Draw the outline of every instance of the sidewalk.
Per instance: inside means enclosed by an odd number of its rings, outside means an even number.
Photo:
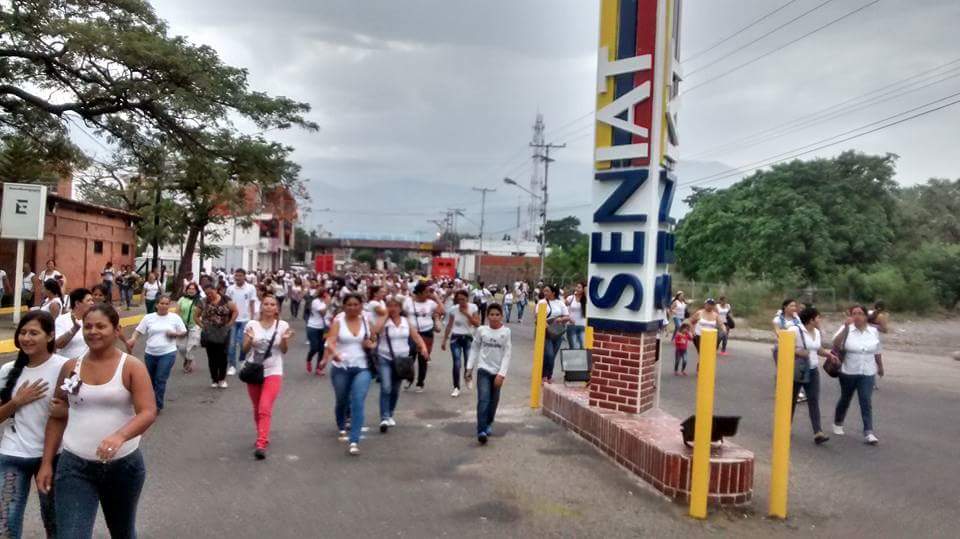
[[[16,327],[13,321],[13,317],[12,312],[0,315],[0,355],[16,353],[16,349],[13,342],[13,338]],[[122,308],[118,309],[121,319],[121,327],[127,327],[132,326],[138,323],[145,313],[145,307],[142,305],[135,305],[129,310]]]

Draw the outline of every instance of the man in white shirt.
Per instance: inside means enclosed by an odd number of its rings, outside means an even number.
[[[2,305],[3,298],[6,293],[8,289],[9,285],[7,274],[3,269],[0,269],[0,305]]]
[[[21,301],[23,306],[31,307],[33,305],[35,294],[36,273],[32,272],[29,264],[24,264],[23,269],[23,287],[21,291]]]
[[[248,322],[256,311],[255,305],[257,298],[256,288],[246,281],[246,271],[242,269],[237,269],[234,274],[234,284],[227,288],[226,294],[237,307],[238,315],[234,323],[233,333],[228,352],[228,359],[229,365],[227,375],[235,375],[240,356],[242,352],[242,346],[244,331]]]
[[[84,356],[88,350],[82,331],[82,320],[87,312],[94,304],[91,292],[84,288],[72,290],[69,296],[73,307],[70,312],[59,315],[55,321],[55,346],[57,353],[69,359],[75,359]]]

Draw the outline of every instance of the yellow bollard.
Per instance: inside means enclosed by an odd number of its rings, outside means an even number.
[[[584,344],[585,349],[590,350],[593,348],[594,330],[592,326],[586,325],[585,329],[585,333]]]
[[[783,519],[787,519],[787,500],[788,494],[792,404],[795,355],[795,334],[790,331],[780,331],[778,335],[778,354],[775,399],[774,422],[772,453],[771,483],[769,516]]]
[[[541,407],[541,392],[543,369],[543,358],[545,346],[547,307],[544,303],[537,306],[537,314],[536,321],[532,371],[531,372],[531,384],[530,407],[534,409]]]
[[[691,483],[690,517],[705,519],[707,515],[707,506],[710,472],[710,458],[713,412],[718,333],[716,329],[703,329],[700,341],[700,354],[698,359],[697,390],[695,431]]]

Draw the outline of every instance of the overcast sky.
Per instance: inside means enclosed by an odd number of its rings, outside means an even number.
[[[311,186],[313,212],[306,216],[308,225],[321,225],[338,233],[432,233],[436,228],[427,222],[449,206],[468,209],[460,229],[475,232],[480,219],[480,195],[470,187],[496,187],[487,199],[487,230],[491,237],[510,233],[523,192],[501,183],[505,174],[528,183],[531,167],[527,145],[537,110],[544,113],[549,141],[567,143],[550,170],[551,219],[573,214],[588,219],[591,170],[593,110],[598,21],[597,0],[272,0],[167,0],[153,2],[174,33],[216,48],[227,63],[248,68],[254,88],[312,103],[311,118],[321,125],[320,133],[286,132],[276,137],[296,147],[295,156]],[[960,62],[911,80],[915,83],[872,94],[880,103],[864,107],[859,100],[812,119],[829,118],[793,132],[772,131],[753,138],[743,139],[960,58],[960,2],[949,0],[833,0],[816,9],[824,0],[794,0],[786,8],[721,46],[684,63],[687,89],[680,111],[681,184],[788,152],[960,92]],[[804,156],[833,155],[844,149],[899,154],[898,180],[907,185],[933,176],[959,178],[956,154],[959,105]],[[684,58],[701,51],[788,0],[685,0],[682,35]],[[868,7],[761,59],[700,87],[692,87],[767,53],[862,6]],[[731,52],[809,10],[809,14],[737,52]],[[910,90],[930,85],[898,97],[894,89]],[[734,178],[703,185],[727,186]]]

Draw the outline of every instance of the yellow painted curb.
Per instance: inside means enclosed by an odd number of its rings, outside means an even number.
[[[8,315],[13,314],[15,308],[11,307],[2,307],[0,310],[0,315]],[[133,296],[133,300],[139,303],[141,297],[140,293]],[[29,308],[25,306],[21,306],[21,312],[28,312]]]

